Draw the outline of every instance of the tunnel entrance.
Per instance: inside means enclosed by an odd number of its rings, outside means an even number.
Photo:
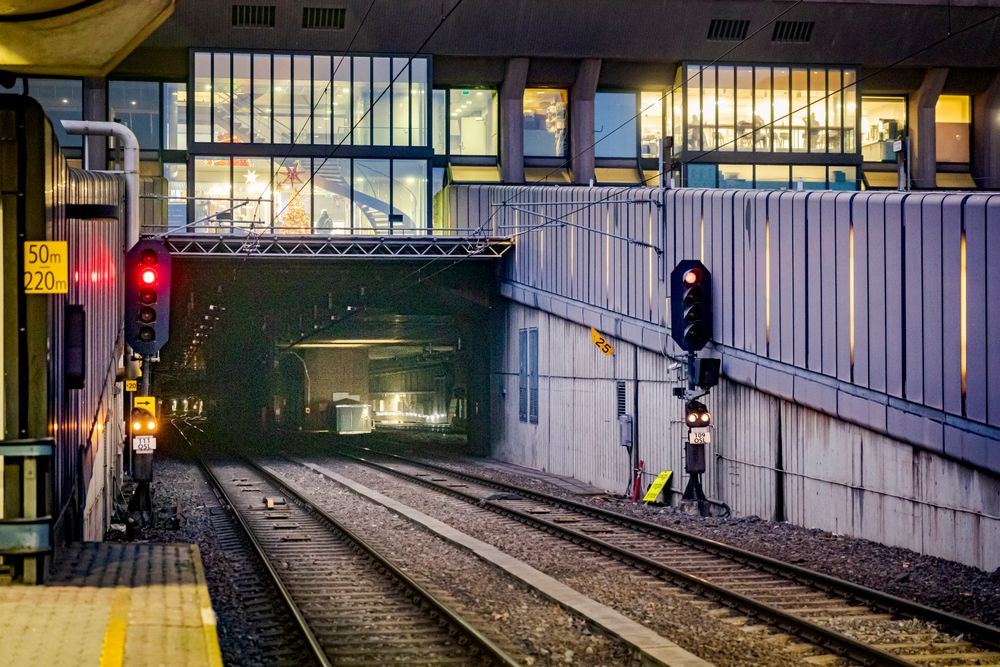
[[[495,292],[495,266],[490,262],[445,260],[416,262],[252,259],[180,258],[174,264],[171,340],[164,349],[156,383],[160,393],[199,397],[207,419],[228,431],[252,435],[312,432],[352,435],[369,431],[414,430],[444,430],[465,435],[471,452],[488,452],[490,325]]]

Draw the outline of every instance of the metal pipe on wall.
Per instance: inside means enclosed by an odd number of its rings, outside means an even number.
[[[140,148],[135,134],[124,124],[107,121],[88,121],[62,120],[62,125],[70,135],[95,135],[112,136],[122,142],[125,190],[125,252],[139,242],[139,170]]]

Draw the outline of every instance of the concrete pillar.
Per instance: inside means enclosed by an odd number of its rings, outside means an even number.
[[[83,120],[94,121],[108,121],[108,106],[106,92],[106,82],[104,78],[83,78]],[[91,135],[83,138],[86,154],[88,161],[85,166],[93,170],[100,170],[107,169],[107,136]]]
[[[594,176],[595,159],[594,138],[595,112],[594,102],[601,66],[601,59],[584,59],[580,63],[576,80],[571,89],[569,119],[571,135],[570,147],[571,165],[574,183],[587,185]]]
[[[920,88],[909,99],[909,135],[911,143],[911,177],[916,188],[936,188],[936,136],[935,107],[948,75],[948,68],[933,68],[926,71]]]
[[[523,96],[528,74],[529,58],[510,58],[507,64],[504,80],[500,92],[500,160],[502,181],[506,183],[524,183],[523,146]]]
[[[974,97],[973,116],[973,173],[978,188],[994,190],[1000,189],[1000,70],[994,73],[991,84],[983,94]]]

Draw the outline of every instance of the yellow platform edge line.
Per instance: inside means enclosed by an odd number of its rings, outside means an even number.
[[[218,638],[215,614],[211,604],[211,600],[207,585],[207,581],[202,560],[200,556],[200,550],[197,545],[191,544],[189,548],[191,552],[197,580],[196,589],[199,602],[201,609],[202,627],[205,643],[207,667],[223,667],[223,663]]]
[[[110,612],[108,623],[103,640],[100,661],[101,667],[122,667],[124,660],[126,632],[131,601],[131,590],[127,587],[116,587]]]

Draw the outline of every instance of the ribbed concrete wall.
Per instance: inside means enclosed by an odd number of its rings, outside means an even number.
[[[728,504],[736,515],[756,515],[905,547],[991,570],[1000,567],[1000,481],[996,477],[847,422],[741,384],[724,380],[709,399],[716,423],[706,479],[708,494]],[[684,487],[680,401],[671,395],[671,388],[681,384],[680,369],[666,356],[618,340],[615,356],[606,358],[591,342],[589,328],[535,308],[511,303],[499,321],[501,344],[493,356],[493,455],[510,462],[571,476],[617,493],[625,491],[629,465],[626,451],[618,445],[616,381],[625,381],[627,412],[637,417],[640,455],[651,474],[666,469],[674,470],[673,490]],[[535,326],[539,333],[539,419],[536,425],[518,419],[518,330]],[[638,377],[638,411],[634,405]]]
[[[706,352],[722,357],[723,371],[731,380],[980,468],[1000,472],[1000,194],[796,192],[634,188],[469,186],[450,188],[451,216],[471,228],[516,235],[517,247],[504,261],[501,290],[505,296],[653,350],[679,351],[666,336],[669,270],[681,259],[699,258],[713,271],[715,318],[712,342]]]

